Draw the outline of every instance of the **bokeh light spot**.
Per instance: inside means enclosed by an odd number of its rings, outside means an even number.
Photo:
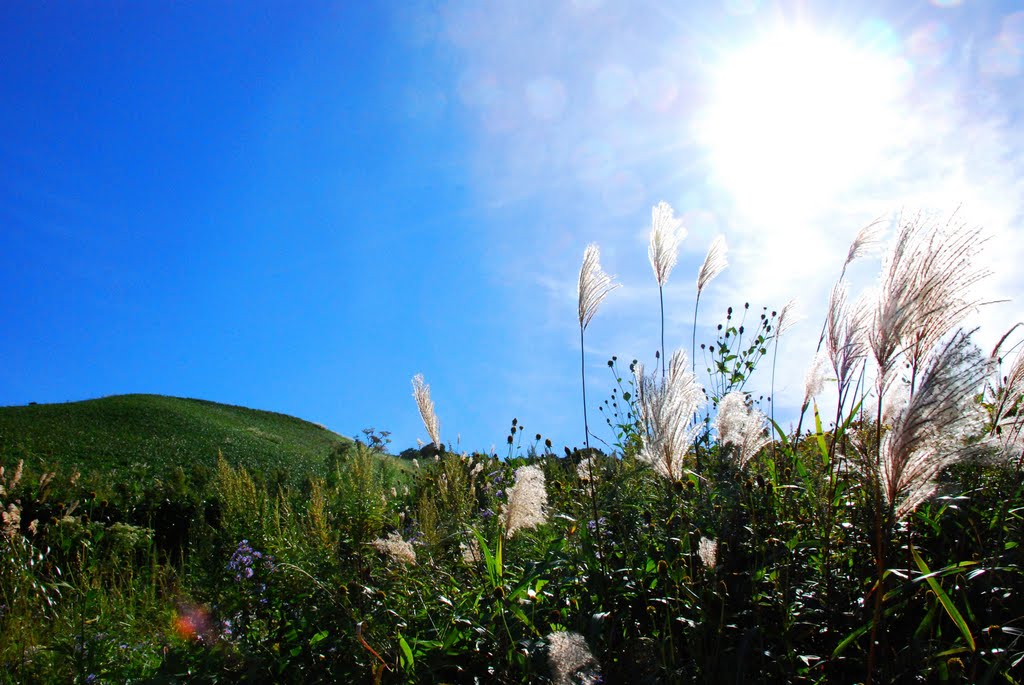
[[[676,77],[669,71],[663,68],[657,68],[644,73],[640,82],[640,98],[644,105],[653,112],[663,113],[668,111],[677,100],[679,93]]]
[[[732,14],[738,16],[745,16],[750,15],[756,12],[760,5],[760,0],[725,0],[725,6],[727,11]]]
[[[888,23],[879,19],[870,19],[862,23],[857,33],[858,43],[865,45],[869,49],[891,55],[899,53],[902,49],[902,39],[894,28]]]
[[[916,65],[928,68],[940,66],[948,59],[952,46],[951,33],[946,25],[940,22],[929,22],[914,30],[907,39],[906,46],[908,55]]]
[[[594,139],[583,142],[576,150],[573,156],[573,164],[576,169],[577,177],[585,183],[599,183],[610,177],[616,167],[616,162],[613,152],[608,144],[601,140]]]
[[[457,90],[463,103],[469,106],[478,107],[483,107],[492,105],[498,101],[501,93],[496,75],[489,71],[473,69],[463,72],[458,81]]]
[[[566,90],[561,81],[549,76],[543,76],[529,82],[526,87],[526,97],[528,109],[533,116],[542,120],[552,120],[557,118],[563,113],[567,99]]]
[[[619,109],[627,105],[635,98],[637,91],[637,85],[635,77],[632,71],[622,65],[608,65],[599,70],[595,76],[594,87],[596,98],[601,105],[609,109]]]
[[[646,194],[645,186],[640,178],[634,173],[627,170],[615,172],[607,181],[602,188],[601,195],[605,207],[611,214],[618,215],[633,214],[642,208]]]

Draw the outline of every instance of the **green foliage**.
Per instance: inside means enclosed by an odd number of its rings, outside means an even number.
[[[111,398],[102,405],[82,403],[62,419],[80,433],[47,424],[57,413],[0,413],[3,440],[0,634],[18,636],[0,645],[0,673],[10,682],[565,682],[589,682],[597,670],[606,683],[1020,682],[1024,653],[1024,551],[1024,477],[1019,462],[1024,365],[974,397],[990,420],[966,437],[935,424],[909,438],[931,446],[967,448],[974,457],[926,474],[936,492],[897,512],[900,486],[885,491],[887,439],[899,433],[899,414],[864,418],[865,386],[844,389],[833,414],[807,398],[814,430],[787,435],[738,459],[739,443],[764,445],[766,418],[741,407],[731,421],[719,401],[731,391],[744,391],[770,346],[778,342],[777,315],[766,309],[748,331],[746,305],[737,323],[731,308],[709,355],[707,405],[691,410],[694,385],[671,386],[656,376],[644,400],[667,400],[665,416],[642,416],[632,377],[624,379],[612,357],[613,393],[603,408],[616,450],[539,451],[540,433],[523,455],[523,426],[513,419],[506,458],[425,448],[397,462],[384,454],[389,434],[365,429],[366,442],[347,443],[284,417],[167,399]],[[681,425],[683,439],[663,442],[684,467],[675,470],[652,468],[644,442]],[[152,431],[197,448],[190,461],[164,444],[157,456],[137,440]],[[62,440],[93,447],[99,459],[58,458],[50,446]],[[268,451],[232,451],[243,436],[273,445]],[[24,474],[9,460],[21,450],[35,455]],[[124,451],[97,449],[124,435]],[[239,434],[227,431],[229,420],[247,420]],[[290,446],[306,441],[309,451],[297,456]],[[706,429],[691,445],[693,421]],[[38,455],[61,468],[47,474]],[[87,462],[94,470],[83,477],[73,471]],[[215,424],[218,437],[195,436]],[[136,465],[153,457],[157,467]]]
[[[738,322],[734,321],[734,309],[730,306],[727,311],[725,322],[717,326],[717,337],[714,343],[700,345],[701,350],[705,352],[707,370],[711,383],[709,396],[715,404],[730,392],[743,389],[761,360],[767,353],[769,345],[774,336],[773,329],[777,315],[776,311],[769,312],[766,306],[751,330],[746,320],[750,307],[749,303],[745,303]]]
[[[124,395],[80,402],[0,407],[0,464],[13,464],[23,457],[34,466],[45,464],[49,469],[100,473],[105,481],[132,482],[132,476],[143,477],[140,482],[169,477],[179,468],[187,468],[186,477],[195,481],[196,469],[204,469],[207,474],[215,468],[218,454],[222,454],[230,463],[243,465],[252,473],[269,474],[276,469],[286,474],[285,480],[294,486],[307,474],[326,476],[326,458],[331,449],[350,441],[320,426],[285,415],[204,401],[153,395]]]

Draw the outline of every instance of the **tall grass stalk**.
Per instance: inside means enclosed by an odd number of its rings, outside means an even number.
[[[665,350],[664,297],[664,287],[672,270],[677,263],[679,243],[687,236],[681,220],[675,218],[672,207],[668,203],[662,202],[652,208],[652,224],[648,252],[649,258],[659,289],[661,333],[661,353],[662,379],[665,380],[668,361]]]
[[[701,295],[706,286],[728,266],[727,255],[727,244],[724,236],[719,235],[712,242],[700,269],[696,281],[696,292],[691,347],[691,370],[695,372],[695,350],[696,328],[698,319],[699,303]]]
[[[589,439],[590,433],[587,417],[584,333],[586,328],[595,315],[600,305],[610,292],[620,286],[601,269],[599,247],[595,244],[589,244],[585,250],[578,281],[578,316],[580,332],[581,364],[581,372],[585,434],[585,446],[589,450]]]
[[[895,524],[934,491],[934,480],[940,471],[963,457],[961,430],[974,415],[967,407],[985,374],[984,362],[969,340],[970,333],[956,332],[944,345],[938,342],[978,303],[963,294],[988,274],[970,264],[979,249],[978,232],[951,223],[941,226],[918,215],[902,222],[884,261],[868,342],[876,367],[875,453],[862,467],[872,496],[874,511],[876,583],[866,682],[871,684],[885,637],[883,609],[889,539]],[[896,416],[892,430],[883,438],[883,407],[894,382],[894,368],[902,358],[910,366],[909,401]]]

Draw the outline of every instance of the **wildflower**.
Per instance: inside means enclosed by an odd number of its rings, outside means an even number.
[[[652,228],[650,233],[649,252],[650,263],[659,286],[664,286],[671,271],[677,263],[679,243],[686,237],[686,231],[682,224],[682,220],[675,218],[672,207],[667,202],[661,202],[652,209]]]
[[[519,529],[536,527],[546,521],[547,495],[545,485],[545,475],[538,465],[529,465],[518,468],[515,472],[515,484],[507,489],[507,501],[502,514],[502,522],[509,537]]]
[[[227,565],[228,570],[233,572],[236,583],[253,579],[258,569],[268,572],[273,572],[276,568],[273,558],[265,555],[251,546],[248,540],[243,539],[238,545],[232,555]],[[139,529],[144,532],[147,529]]]
[[[720,402],[715,422],[721,445],[730,443],[734,445],[737,465],[742,469],[770,440],[764,433],[765,417],[759,410],[747,407],[745,394],[736,390],[726,395]]]
[[[600,264],[600,250],[596,244],[589,244],[585,250],[583,262],[579,275],[578,290],[578,312],[581,329],[585,329],[592,319],[601,303],[610,292],[620,285],[613,282],[613,277],[602,271]]]
[[[699,540],[698,549],[698,555],[705,568],[712,570],[716,567],[717,559],[718,544],[716,540],[703,537]]]
[[[686,452],[701,429],[700,425],[691,425],[691,419],[703,397],[703,390],[691,371],[686,369],[687,356],[683,350],[678,350],[672,355],[667,379],[659,386],[653,377],[643,377],[643,368],[639,363],[634,367],[637,378],[639,413],[646,432],[639,456],[641,460],[651,464],[659,474],[671,480],[678,479],[682,474],[682,465]]]
[[[423,422],[428,434],[436,448],[440,449],[441,445],[438,420],[434,410],[434,405],[431,399],[429,385],[425,384],[423,374],[416,374],[412,380],[414,390],[413,394]]]
[[[728,264],[727,257],[727,245],[724,236],[719,235],[714,239],[698,274],[697,281],[697,289],[698,297],[704,288],[726,268]]]
[[[600,681],[600,669],[598,663],[591,653],[583,636],[576,632],[558,631],[548,635],[548,659],[553,681],[556,685],[569,685],[576,683],[594,685]]]
[[[416,558],[415,552],[410,542],[404,540],[399,533],[393,532],[385,539],[378,538],[370,543],[379,552],[387,555],[394,561],[409,564],[416,564]]]

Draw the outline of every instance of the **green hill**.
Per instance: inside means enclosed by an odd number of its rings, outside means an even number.
[[[84,473],[165,475],[179,466],[185,469],[214,466],[219,452],[232,464],[241,464],[255,474],[280,471],[293,481],[307,474],[323,474],[332,450],[351,441],[318,425],[291,416],[201,400],[152,395],[123,395],[78,402],[0,407],[0,464],[11,464],[24,457],[27,464],[78,469]]]

